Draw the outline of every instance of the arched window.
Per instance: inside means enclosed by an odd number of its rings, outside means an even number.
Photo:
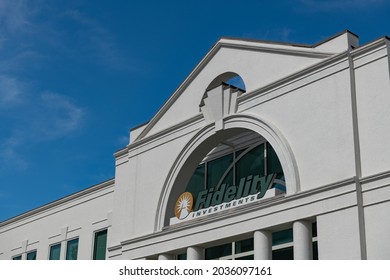
[[[182,209],[187,215],[176,214],[177,219],[172,221],[174,223],[207,215],[241,206],[258,201],[266,197],[271,197],[286,192],[285,180],[283,170],[279,160],[272,146],[261,136],[253,132],[245,132],[228,139],[222,141],[208,153],[195,169],[185,189],[186,196],[192,194],[191,205],[182,198],[181,203],[176,205],[177,209],[176,213],[181,213]]]
[[[274,150],[268,142],[264,143],[253,145],[246,148],[240,149],[234,151],[218,157],[206,160],[199,164],[186,187],[185,191],[192,193],[195,199],[201,191],[212,189],[219,190],[225,183],[225,188],[232,185],[239,186],[240,182],[251,176],[253,177],[258,176],[263,177],[270,174],[275,174],[274,183],[270,188],[276,188],[285,193],[285,186],[283,170]]]

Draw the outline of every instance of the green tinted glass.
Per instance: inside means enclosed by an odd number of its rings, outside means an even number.
[[[194,197],[197,197],[198,193],[203,190],[205,189],[205,164],[202,164],[197,167],[190,180],[186,187],[186,191],[192,193]]]
[[[74,239],[67,242],[67,249],[66,256],[66,260],[77,260],[78,251],[78,247],[79,239],[77,238],[78,239]]]
[[[28,260],[36,260],[37,252],[38,251],[30,251],[32,252],[28,252],[26,258]]]
[[[261,144],[248,152],[241,158],[239,160],[236,164],[236,181],[239,182],[241,178],[245,178],[250,175],[254,175],[253,176],[257,175],[264,176],[264,144]]]
[[[315,221],[312,225],[312,237],[317,237],[317,224]]]
[[[319,259],[318,254],[318,242],[316,241],[314,242],[313,243],[313,260],[317,260]]]
[[[268,142],[267,145],[267,168],[268,174],[270,174],[274,173],[278,175],[277,177],[279,178],[283,173],[282,167],[276,153],[272,147]]]
[[[11,259],[14,260],[22,260],[22,256],[20,255],[16,256],[15,256]]]
[[[277,250],[272,251],[272,260],[293,260],[294,258],[293,251],[293,247],[287,247],[289,248],[284,248]]]
[[[293,242],[293,231],[291,228],[289,229],[277,232],[272,233],[272,244],[273,246],[282,244],[290,242]]]
[[[185,253],[177,255],[177,260],[186,260],[187,259],[187,255],[188,254]]]
[[[226,244],[225,244],[208,248],[205,251],[205,258],[206,260],[215,259],[232,254],[232,244],[230,243]]]
[[[215,188],[227,170],[230,165],[232,164],[233,160],[233,154],[229,154],[214,160],[208,162],[207,167],[207,188]],[[230,173],[228,176],[224,178],[223,183],[228,183],[226,184],[232,185],[233,183],[233,173],[229,172]]]
[[[61,243],[53,245],[50,247],[49,260],[60,260],[61,247]]]
[[[106,259],[106,255],[107,235],[107,228],[106,230],[100,231],[95,233],[94,246],[93,260],[104,260]]]
[[[248,239],[235,242],[235,253],[237,254],[249,251],[252,251],[254,248],[253,242],[253,238]]]

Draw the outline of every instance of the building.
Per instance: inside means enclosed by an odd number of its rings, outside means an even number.
[[[149,122],[131,131],[129,145],[115,153],[116,165],[115,178],[0,223],[0,259],[219,259],[390,259],[390,241],[386,238],[390,228],[390,103],[390,39],[383,37],[359,47],[357,35],[346,31],[315,45],[296,45],[221,37],[157,113]]]

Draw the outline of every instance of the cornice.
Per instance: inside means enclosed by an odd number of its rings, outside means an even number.
[[[121,155],[128,152],[130,150],[134,149],[147,143],[150,142],[154,141],[160,138],[164,137],[168,134],[173,133],[178,130],[182,129],[182,128],[200,121],[203,121],[203,114],[199,113],[193,117],[179,123],[173,126],[158,132],[140,140],[134,142],[130,144],[126,147],[118,151],[118,155]]]
[[[238,209],[238,207],[233,213],[229,211],[222,212],[217,215],[213,215],[177,225],[165,227],[162,231],[152,233],[142,236],[122,241],[122,242],[107,249],[110,251],[120,250],[125,246],[136,244],[140,242],[151,240],[153,238],[159,238],[174,233],[200,226],[224,220],[229,217],[234,217],[262,209],[283,204],[310,196],[322,193],[343,187],[346,187],[355,183],[354,178],[349,178],[330,184],[322,186],[306,191],[287,196],[283,195],[265,200],[261,203],[243,206]],[[355,190],[346,190],[343,192],[348,193],[352,192]],[[297,207],[302,206],[300,203]]]
[[[66,203],[86,196],[99,191],[106,188],[113,187],[115,183],[115,179],[113,178],[93,186],[75,193],[69,195],[54,201],[29,211],[14,217],[6,220],[0,223],[0,228],[9,224],[26,219],[35,215],[43,212],[55,207]]]
[[[384,37],[361,46],[351,51],[345,51],[341,53],[335,55],[308,67],[298,71],[263,87],[254,90],[238,97],[238,103],[240,103],[253,98],[264,93],[269,92],[282,86],[304,77],[308,75],[312,74],[333,64],[340,63],[348,59],[349,53],[354,59],[362,55],[379,48],[384,47],[389,45],[389,38]]]
[[[390,177],[390,170],[387,171],[372,175],[363,177],[360,180],[360,182],[363,183],[363,184],[372,182],[383,179],[388,178]]]
[[[374,49],[378,48],[382,46],[388,46],[389,42],[389,38],[386,36],[380,38],[365,44],[351,51],[351,55],[354,59],[357,56],[364,54]]]
[[[295,46],[277,45],[263,43],[253,44],[249,44],[245,45],[225,40],[220,42],[219,43],[219,49],[223,47],[236,49],[243,50],[249,50],[265,52],[281,54],[286,54],[290,55],[310,57],[319,58],[326,58],[331,56],[336,53],[318,50],[311,48],[304,48],[299,46]]]
[[[114,153],[114,157],[117,159],[121,157],[126,155],[128,152],[128,147],[123,147],[125,148],[122,148],[118,150]]]

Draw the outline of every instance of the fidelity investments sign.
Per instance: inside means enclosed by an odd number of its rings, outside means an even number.
[[[238,186],[222,184],[219,188],[212,188],[199,192],[196,198],[189,192],[182,193],[178,198],[175,204],[175,217],[170,219],[170,225],[213,214],[218,212],[234,208],[278,195],[278,194],[286,192],[278,188],[272,188],[273,185],[278,183],[284,185],[283,181],[275,179],[276,174],[270,174],[262,177],[258,175],[254,176],[250,175],[245,178],[241,178]]]

